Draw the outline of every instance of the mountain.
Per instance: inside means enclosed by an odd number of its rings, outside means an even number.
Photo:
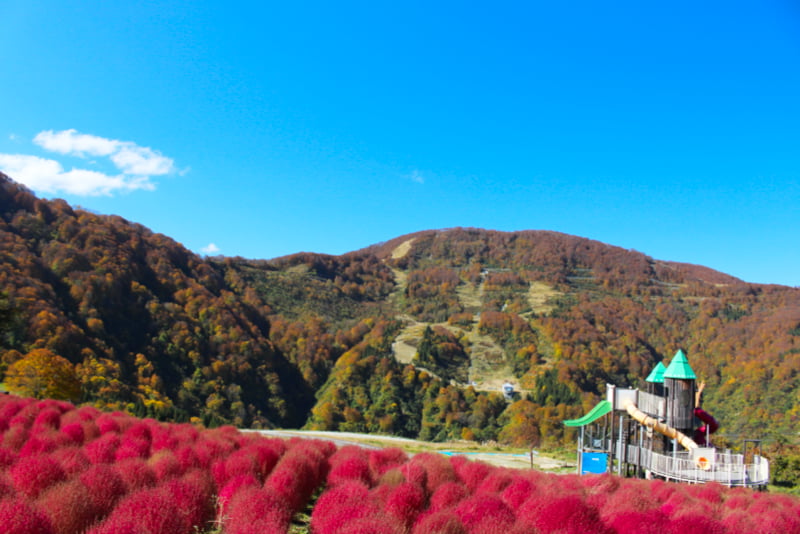
[[[697,374],[707,382],[706,407],[722,422],[721,435],[732,443],[743,437],[796,438],[800,406],[800,288],[751,284],[705,267],[657,260],[641,253],[574,236],[545,231],[503,232],[460,228],[414,233],[340,256],[305,253],[268,260],[199,257],[171,239],[135,223],[74,208],[62,200],[46,201],[0,174],[0,369],[10,390],[38,393],[44,381],[74,400],[159,418],[245,426],[282,426],[379,432],[431,439],[493,439],[520,444],[572,441],[560,421],[587,412],[603,393],[606,383],[636,387],[656,364],[683,348]],[[514,386],[517,396],[507,401],[499,390],[506,381]]]

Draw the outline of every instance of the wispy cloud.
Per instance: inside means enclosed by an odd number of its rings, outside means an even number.
[[[201,249],[201,250],[204,254],[209,255],[216,254],[220,252],[220,248],[215,244],[213,243],[209,243],[209,244]]]
[[[73,129],[55,132],[51,130],[39,132],[32,141],[45,150],[59,154],[85,159],[89,157],[106,157],[120,173],[114,175],[92,170],[73,168],[67,171],[60,161],[23,154],[0,154],[0,169],[17,181],[35,190],[50,193],[65,193],[87,196],[112,195],[116,192],[156,189],[152,177],[176,173],[174,161],[151,148],[140,146],[133,142],[116,140],[80,133]]]
[[[416,183],[422,184],[425,183],[425,177],[421,171],[415,169],[410,173],[406,175],[406,178]]]

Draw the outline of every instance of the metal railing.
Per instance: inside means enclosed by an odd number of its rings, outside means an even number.
[[[626,449],[625,461],[629,464],[636,465],[648,470],[654,475],[670,480],[691,483],[697,483],[716,482],[730,487],[737,486],[755,487],[766,486],[769,481],[769,463],[767,459],[757,455],[753,455],[753,463],[745,464],[743,455],[726,452],[717,452],[713,460],[704,464],[697,462],[687,450],[668,455],[657,453],[635,445],[628,445]]]
[[[664,397],[647,393],[643,391],[638,391],[638,398],[637,407],[643,412],[653,417],[662,418],[666,417],[666,401]]]

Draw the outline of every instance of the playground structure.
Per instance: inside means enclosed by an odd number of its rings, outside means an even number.
[[[660,362],[647,378],[648,392],[607,384],[606,399],[597,404],[589,413],[578,419],[564,421],[566,426],[579,428],[578,453],[578,474],[615,472],[623,476],[633,476],[696,484],[715,482],[731,487],[740,486],[762,489],[769,483],[769,461],[756,453],[760,441],[745,439],[743,454],[736,454],[710,446],[710,434],[716,430],[717,424],[713,417],[701,408],[700,401],[704,384],[697,387],[695,374],[682,350],[678,350],[667,368]],[[696,419],[703,423],[697,428]]]

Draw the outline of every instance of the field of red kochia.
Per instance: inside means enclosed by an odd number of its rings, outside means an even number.
[[[610,475],[581,477],[493,467],[462,458],[425,453],[409,457],[399,449],[370,450],[352,446],[338,447],[320,440],[267,438],[228,427],[206,430],[187,424],[166,424],[50,400],[40,401],[0,395],[0,526],[6,534],[187,534],[198,533],[251,534],[288,532],[297,513],[305,511],[314,497],[310,528],[314,534],[609,533],[709,533],[800,532],[800,499],[780,494],[758,493],[745,489],[728,489],[718,485],[685,486],[657,481],[624,480]]]

